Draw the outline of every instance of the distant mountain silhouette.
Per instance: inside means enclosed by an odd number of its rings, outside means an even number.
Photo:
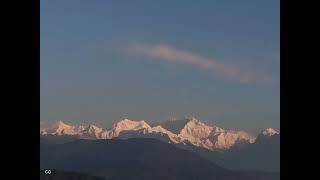
[[[48,143],[41,143],[40,165],[42,169],[54,169],[66,171],[70,171],[94,175],[105,178],[109,180],[173,180],[257,180],[260,178],[241,172],[236,172],[222,168],[209,161],[202,158],[186,150],[180,149],[170,144],[153,139],[140,139],[118,140],[113,139],[111,140],[78,140],[62,144],[49,145]]]
[[[54,135],[44,135],[46,136],[40,135],[40,143],[43,144],[51,145],[62,144],[69,142],[71,142],[77,140],[78,138],[77,136],[65,135],[58,136]]]
[[[204,158],[213,162],[220,166],[236,170],[257,170],[275,172],[280,172],[280,135],[278,134],[270,136],[266,136],[261,134],[257,138],[255,142],[251,144],[247,144],[246,146],[237,147],[224,152],[214,152],[201,148],[197,148],[193,146],[189,145],[183,146],[184,145],[179,145],[180,148],[187,149],[199,155]]]

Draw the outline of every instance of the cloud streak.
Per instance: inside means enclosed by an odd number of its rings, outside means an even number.
[[[236,65],[229,65],[221,63],[214,59],[205,57],[185,51],[179,50],[173,47],[166,45],[157,45],[153,46],[147,45],[136,44],[128,46],[126,50],[128,54],[142,56],[154,59],[155,60],[164,61],[168,63],[183,64],[190,65],[198,69],[213,73],[221,78],[240,82],[241,83],[254,83],[258,80],[257,76],[255,72],[249,70],[245,70]]]

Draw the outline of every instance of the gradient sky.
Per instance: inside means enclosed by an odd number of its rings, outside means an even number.
[[[209,124],[215,124],[228,129],[242,129],[256,132],[268,127],[280,128],[280,94],[279,81],[280,51],[280,10],[279,0],[265,0],[261,1],[251,0],[207,0],[194,2],[189,0],[173,1],[155,1],[139,0],[135,1],[67,0],[41,0],[41,121],[45,125],[61,119],[69,123],[91,123],[103,126],[109,126],[121,118],[142,119],[152,122],[164,121],[171,117],[194,116]]]

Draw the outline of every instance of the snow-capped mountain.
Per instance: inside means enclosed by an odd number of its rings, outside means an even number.
[[[152,138],[164,141],[168,143],[170,143],[177,144],[182,142],[180,137],[177,135],[169,131],[158,125],[159,126],[156,126],[148,128],[144,128],[133,131],[122,131],[117,138],[123,139],[136,138]]]
[[[142,129],[148,129],[152,128],[143,120],[139,121],[133,121],[128,119],[124,119],[114,125],[112,129],[103,133],[103,137],[106,139],[110,139],[118,137],[120,134],[120,133],[128,131],[134,131],[132,132],[138,131]]]
[[[274,129],[270,128],[268,128],[264,130],[257,136],[255,143],[258,144],[266,146],[269,146],[271,144],[273,147],[274,145],[275,144],[279,144],[276,146],[280,146],[280,133]]]
[[[101,139],[103,137],[102,134],[105,130],[102,128],[100,128],[94,125],[89,125],[89,126],[82,128],[79,129],[83,129],[79,131],[78,135],[84,138],[91,139]]]
[[[84,127],[80,126],[78,127],[65,124],[64,122],[60,120],[60,121],[57,122],[50,127],[48,128],[43,128],[40,132],[41,135],[48,135],[46,134],[55,135],[78,135],[83,128]]]
[[[249,143],[253,141],[254,137],[245,132],[244,131],[240,132],[225,130],[217,126],[209,126],[194,118],[191,118],[186,124],[183,128],[178,135],[180,137],[184,140],[196,146],[202,147],[211,150],[222,150],[230,148],[235,145],[239,142],[244,142]]]
[[[115,138],[126,139],[137,137],[144,138],[153,138],[174,144],[192,144],[192,145],[214,151],[226,150],[239,144],[248,143],[252,143],[255,141],[255,137],[244,131],[237,131],[225,130],[217,126],[210,126],[194,118],[188,118],[181,120],[169,121],[151,126],[143,120],[137,121],[126,119],[124,119],[114,124],[110,130],[91,125],[87,126],[74,126],[65,124],[63,121],[59,121],[48,128],[40,129],[40,135],[71,135],[79,137],[77,138],[90,139],[111,139]],[[263,135],[270,136],[279,133],[274,130],[269,128],[262,132]]]
[[[276,130],[272,128],[268,128],[264,130],[263,130],[261,134],[265,136],[272,136],[280,133],[276,131]]]

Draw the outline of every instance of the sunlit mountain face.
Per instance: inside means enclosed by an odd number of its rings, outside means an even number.
[[[193,118],[171,121],[170,121],[151,126],[143,120],[139,121],[135,121],[127,119],[124,119],[114,124],[112,128],[102,128],[94,125],[84,126],[78,126],[68,125],[61,121],[58,122],[49,127],[40,130],[40,135],[54,135],[58,136],[67,135],[74,136],[81,139],[110,139],[117,138],[124,139],[140,137],[145,138],[155,138],[169,143],[178,144],[190,144],[194,146],[204,148],[213,151],[223,151],[231,149],[244,144],[250,144],[255,142],[256,137],[245,131],[235,131],[223,129],[217,126],[209,126],[197,119]],[[262,132],[261,135],[266,136],[271,136],[279,134],[277,131],[271,128],[268,128]]]

